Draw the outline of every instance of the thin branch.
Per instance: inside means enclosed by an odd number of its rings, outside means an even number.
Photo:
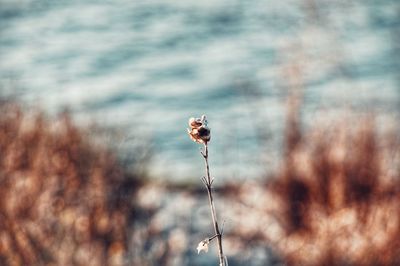
[[[210,173],[208,159],[208,145],[206,141],[204,144],[205,150],[204,148],[204,154],[203,151],[201,152],[203,156],[205,161],[206,175],[206,182],[205,186],[207,190],[212,220],[214,228],[215,236],[217,239],[218,244],[219,258],[220,266],[226,266],[225,260],[226,261],[225,257],[223,253],[222,242],[222,235],[219,228],[216,212],[213,199],[212,188],[212,184],[214,180],[214,179],[211,178]]]
[[[202,177],[201,180],[206,187],[207,187],[208,183],[207,185],[207,181],[205,177]]]
[[[221,235],[223,235],[224,231],[225,221],[226,221],[224,218],[221,228]]]
[[[209,243],[210,242],[217,237],[219,236],[217,234],[213,236],[209,238],[208,239]]]

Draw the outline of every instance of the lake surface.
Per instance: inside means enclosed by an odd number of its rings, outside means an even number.
[[[217,178],[240,181],[249,178],[261,177],[276,167],[281,149],[288,91],[301,88],[303,101],[302,118],[306,126],[322,116],[338,118],[350,109],[357,113],[375,112],[383,124],[394,124],[399,118],[400,94],[400,4],[397,0],[369,1],[297,1],[239,1],[196,1],[192,0],[170,1],[94,1],[62,0],[56,1],[0,0],[0,86],[4,94],[15,94],[30,104],[39,104],[53,114],[68,106],[81,124],[93,118],[98,124],[120,128],[124,133],[129,151],[129,140],[135,137],[141,142],[150,142],[153,150],[152,174],[159,178],[184,182],[202,176],[202,159],[198,153],[199,146],[190,141],[186,133],[187,119],[192,116],[207,114],[212,133],[210,148],[211,172]]]

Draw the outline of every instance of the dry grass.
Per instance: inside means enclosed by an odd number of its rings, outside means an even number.
[[[225,192],[232,204],[228,212],[230,217],[240,217],[231,224],[234,231],[226,233],[233,239],[226,239],[226,243],[236,243],[243,248],[252,245],[267,245],[273,249],[287,265],[400,265],[400,137],[398,131],[385,132],[377,130],[373,117],[365,115],[362,119],[349,118],[339,121],[322,124],[317,122],[307,133],[301,130],[298,117],[299,111],[289,110],[287,121],[282,164],[275,174],[268,178],[264,186],[254,183],[232,186]]]
[[[86,131],[78,129],[65,114],[54,120],[48,120],[39,112],[31,114],[12,103],[1,103],[0,108],[0,265],[183,265],[194,262],[196,241],[190,238],[195,221],[191,220],[200,204],[198,194],[186,192],[180,196],[176,191],[167,192],[163,186],[160,191],[155,184],[140,185],[135,175],[127,171],[107,148],[92,144]],[[316,124],[312,130],[304,133],[297,118],[298,111],[294,110],[288,116],[284,155],[281,169],[263,185],[256,183],[226,186],[220,189],[221,201],[225,207],[223,214],[228,219],[224,244],[232,264],[255,264],[255,251],[271,246],[287,265],[400,265],[400,152],[399,131],[378,134],[371,116],[356,122],[349,119],[325,126]],[[258,258],[260,265],[267,260],[262,256]],[[134,196],[139,187],[138,197]]]
[[[400,260],[400,170],[400,145],[398,133],[377,134],[372,117],[366,117],[359,122],[350,121],[338,122],[329,128],[318,127],[303,137],[295,116],[288,116],[285,157],[282,169],[279,174],[268,183],[266,190],[273,202],[267,210],[267,214],[274,217],[276,229],[266,232],[265,236],[281,255],[288,265],[400,265]]]
[[[86,132],[75,127],[67,114],[61,115],[57,120],[48,121],[41,112],[24,111],[17,104],[10,102],[1,102],[0,108],[0,265],[124,265],[127,251],[127,235],[128,225],[133,218],[135,210],[132,201],[134,192],[139,185],[135,176],[124,169],[110,151],[90,142]]]

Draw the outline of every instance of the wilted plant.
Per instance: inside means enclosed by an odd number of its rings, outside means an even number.
[[[219,262],[220,266],[227,266],[227,260],[223,253],[222,242],[222,231],[219,226],[217,219],[216,210],[214,204],[213,196],[212,191],[212,184],[214,180],[210,174],[208,158],[208,143],[211,138],[210,129],[207,124],[206,116],[204,115],[200,118],[189,118],[189,126],[188,133],[191,139],[196,142],[204,145],[204,149],[200,152],[204,159],[205,160],[206,176],[201,179],[207,190],[212,221],[213,222],[214,230],[215,235],[211,237],[205,239],[201,241],[198,245],[197,250],[199,254],[202,250],[206,252],[208,251],[208,246],[211,241],[216,238],[217,239],[219,255]]]

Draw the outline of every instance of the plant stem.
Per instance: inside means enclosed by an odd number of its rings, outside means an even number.
[[[213,180],[210,175],[209,165],[208,160],[208,146],[206,142],[204,145],[205,149],[204,153],[202,153],[203,156],[205,161],[206,173],[206,177],[203,181],[207,190],[212,220],[214,228],[216,238],[217,238],[219,254],[219,258],[220,266],[225,266],[225,261],[222,246],[222,235],[220,231],[217,219],[216,212],[213,199],[212,190],[212,186]]]

